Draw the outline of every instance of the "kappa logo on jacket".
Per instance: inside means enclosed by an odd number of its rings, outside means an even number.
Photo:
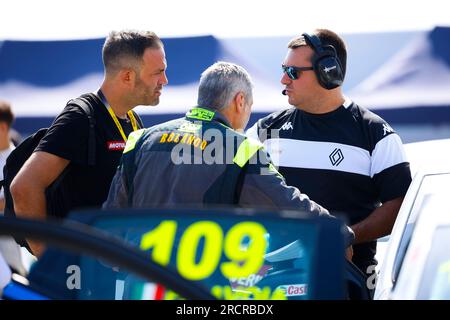
[[[386,136],[387,133],[391,133],[394,132],[393,128],[391,127],[387,124],[383,124],[383,136]]]
[[[291,122],[287,122],[285,123],[284,123],[282,127],[281,126],[280,130],[292,130],[293,128],[293,126]]]

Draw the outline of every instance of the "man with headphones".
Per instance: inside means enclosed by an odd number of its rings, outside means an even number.
[[[274,163],[290,185],[294,185],[316,202],[327,208],[335,215],[343,217],[355,232],[355,239],[353,261],[367,276],[375,270],[376,239],[390,234],[402,201],[411,181],[411,175],[400,137],[394,131],[385,121],[375,114],[351,101],[343,95],[341,87],[346,71],[346,49],[343,40],[335,33],[326,29],[318,29],[312,34],[303,34],[289,42],[287,55],[282,66],[283,74],[281,81],[285,88],[282,93],[288,97],[288,102],[292,107],[272,114],[259,120],[246,134],[263,142]]]

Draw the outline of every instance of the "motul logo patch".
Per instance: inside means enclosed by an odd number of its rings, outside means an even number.
[[[107,141],[107,146],[108,150],[113,151],[124,150],[126,143],[123,141]]]

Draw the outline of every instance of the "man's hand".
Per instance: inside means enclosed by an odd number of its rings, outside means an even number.
[[[352,261],[353,254],[353,250],[352,246],[348,246],[350,247],[347,247],[346,252],[345,251],[346,258],[348,261]]]
[[[46,247],[44,243],[36,241],[30,241],[28,240],[27,242],[34,256],[39,259],[45,251]]]
[[[403,200],[403,196],[386,202],[376,209],[365,219],[356,224],[351,226],[355,234],[355,240],[354,244],[359,243],[366,242],[378,239],[391,233],[394,224],[399,210]]]

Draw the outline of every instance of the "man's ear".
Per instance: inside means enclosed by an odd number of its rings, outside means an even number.
[[[120,71],[118,76],[119,76],[120,81],[122,84],[123,85],[130,88],[134,86],[136,77],[136,73],[133,69],[129,68],[125,69],[123,69]]]
[[[241,113],[244,111],[245,107],[245,98],[243,92],[238,92],[235,97],[235,101],[236,109],[237,112]]]
[[[9,127],[7,123],[2,121],[0,123],[0,132],[5,133],[9,130]]]

